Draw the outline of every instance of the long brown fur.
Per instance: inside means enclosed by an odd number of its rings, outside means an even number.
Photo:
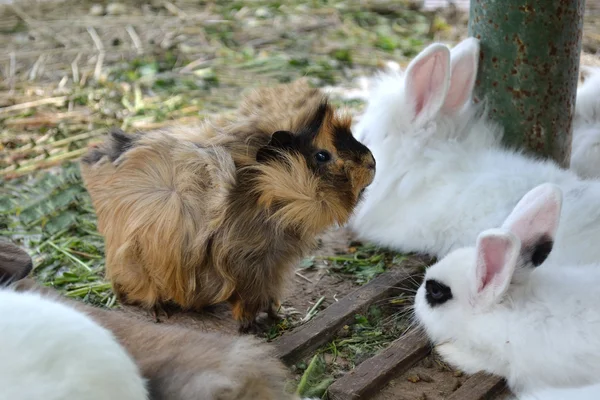
[[[352,137],[349,117],[337,115],[321,92],[302,82],[257,90],[245,97],[235,117],[228,119],[213,119],[197,127],[182,127],[133,135],[116,132],[100,147],[92,150],[82,159],[82,174],[98,216],[99,229],[106,239],[106,272],[116,291],[124,301],[141,304],[149,308],[169,301],[188,309],[195,309],[225,301],[232,303],[234,316],[246,329],[259,311],[277,307],[287,280],[295,264],[313,245],[316,235],[332,225],[345,223],[359,200],[362,190],[372,182],[375,170],[375,162],[369,150]],[[321,150],[329,151],[332,159],[324,164],[316,163],[314,154]]]
[[[219,334],[210,334],[180,327],[155,324],[129,317],[118,311],[100,309],[62,296],[55,290],[41,286],[31,279],[20,279],[31,270],[31,260],[26,253],[11,243],[0,245],[0,259],[11,258],[13,263],[0,265],[0,274],[15,282],[9,288],[18,291],[33,291],[53,300],[64,303],[90,316],[93,320],[112,332],[120,343],[134,359],[147,382],[151,400],[299,400],[297,396],[285,393],[286,369],[272,354],[270,347],[249,336],[241,337]],[[26,255],[15,260],[11,255],[19,253]]]

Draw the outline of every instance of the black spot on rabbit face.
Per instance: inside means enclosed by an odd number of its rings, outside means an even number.
[[[551,238],[547,237],[542,237],[538,242],[533,248],[531,255],[531,262],[535,268],[536,267],[540,266],[548,257],[552,250],[553,246],[553,242]]]
[[[444,284],[438,281],[432,279],[428,279],[425,284],[426,295],[425,295],[427,303],[432,307],[438,306],[445,303],[453,298],[451,288]]]
[[[128,150],[134,146],[138,136],[127,134],[119,129],[114,129],[110,131],[108,140],[104,144],[99,147],[91,149],[82,159],[82,162],[88,164],[93,164],[98,162],[102,157],[107,156],[111,162],[113,162]]]

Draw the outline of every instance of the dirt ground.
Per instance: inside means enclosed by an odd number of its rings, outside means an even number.
[[[443,363],[434,355],[430,355],[418,363],[408,371],[397,376],[381,389],[379,393],[370,398],[372,400],[444,400],[460,387],[470,377],[458,371],[453,370]],[[506,390],[492,398],[495,400],[509,400],[511,396],[510,390]]]

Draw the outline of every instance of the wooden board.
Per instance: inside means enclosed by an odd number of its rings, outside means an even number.
[[[365,361],[331,385],[328,390],[329,398],[333,400],[345,400],[364,399],[376,392],[388,382],[392,377],[403,373],[428,354],[431,347],[421,331],[416,330],[392,342],[389,347],[377,355]]]
[[[283,335],[274,342],[277,355],[289,366],[326,343],[334,337],[338,330],[353,319],[355,314],[362,312],[371,304],[380,299],[393,296],[401,291],[400,287],[411,286],[411,274],[415,272],[401,267],[383,274],[336,302],[320,313],[312,320],[291,333]]]
[[[506,384],[502,378],[484,373],[477,373],[472,376],[458,389],[450,396],[449,396],[447,400],[484,400],[493,399],[499,394],[506,390]]]

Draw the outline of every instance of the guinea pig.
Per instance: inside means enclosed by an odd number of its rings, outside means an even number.
[[[226,301],[232,304],[234,318],[239,321],[241,331],[249,330],[259,312],[264,311],[275,317],[287,282],[295,264],[314,244],[317,235],[335,224],[344,225],[375,175],[375,161],[369,149],[354,139],[350,129],[351,118],[337,113],[320,90],[309,87],[305,80],[290,84],[258,89],[246,96],[233,118],[209,120],[197,127],[177,127],[167,130],[130,135],[120,131],[113,131],[102,145],[89,151],[81,160],[82,175],[98,217],[98,226],[106,241],[106,273],[121,301],[156,309],[166,303],[174,303],[185,309],[197,310],[209,305]]]
[[[23,359],[23,363],[34,363],[48,357],[48,345],[53,348],[54,361],[71,359],[68,365],[42,371],[30,366],[28,371],[17,370],[18,383],[36,377],[42,381],[48,373],[56,372],[51,386],[29,385],[31,393],[38,393],[44,388],[52,399],[76,397],[81,389],[87,393],[92,387],[101,386],[85,399],[140,399],[147,394],[137,368],[147,381],[151,400],[300,400],[298,396],[285,392],[286,370],[282,363],[271,355],[271,347],[250,336],[238,337],[223,334],[207,333],[181,327],[155,324],[134,318],[116,310],[101,309],[62,296],[53,289],[41,286],[32,279],[22,279],[23,273],[31,268],[32,260],[25,255],[12,265],[5,275],[13,282],[9,292],[18,299],[33,299],[30,305],[39,309],[35,312],[24,313],[13,318],[12,326],[22,320],[42,321],[48,303],[54,308],[63,309],[58,318],[50,318],[48,324],[59,326],[65,337],[53,340],[48,330],[41,329],[29,331],[22,326],[19,337],[23,340],[28,337],[43,335],[44,339],[28,346],[6,347],[7,351],[19,351],[21,356],[0,359],[0,370],[4,367],[1,360],[7,360],[6,366],[21,366],[15,363],[29,349],[36,349],[36,353]],[[65,324],[60,316],[71,314],[94,325],[92,329],[81,324]],[[15,382],[3,383],[2,378],[15,379],[14,373],[2,373],[0,377],[3,393],[16,387]],[[8,243],[0,248],[0,257],[22,251],[15,245]],[[73,337],[72,332],[83,332],[88,347],[75,351],[81,340]],[[110,363],[114,351],[113,347],[119,347],[121,360],[116,366]],[[71,375],[78,380],[60,378],[64,369],[80,368]],[[20,307],[20,301],[9,303],[0,301],[6,309]],[[113,344],[108,343],[97,333],[98,329],[111,337]],[[103,354],[100,363],[92,362],[91,355]],[[72,341],[64,346],[55,346],[56,340]],[[3,330],[3,342],[13,339]],[[135,392],[125,393],[133,388],[138,389],[139,397]],[[39,399],[40,395],[32,397],[17,397],[27,399]],[[0,326],[8,326],[0,317]],[[82,369],[81,362],[91,363]],[[106,377],[112,378],[107,385]],[[94,383],[86,381],[93,377]],[[0,289],[0,298],[5,293]],[[111,376],[107,371],[120,376]],[[121,345],[114,343],[115,338]]]
[[[56,302],[61,302],[70,308],[77,309],[111,332],[134,360],[146,380],[151,400],[300,400],[299,396],[285,391],[286,371],[284,365],[271,354],[273,348],[251,336],[236,337],[231,335],[201,332],[196,330],[170,325],[157,324],[132,318],[119,311],[101,309],[62,297],[53,289],[42,287],[29,278],[13,283],[13,288],[24,295],[37,296]]]

